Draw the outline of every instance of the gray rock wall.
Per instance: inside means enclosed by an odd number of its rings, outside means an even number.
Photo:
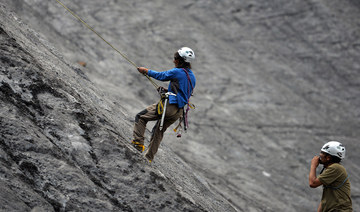
[[[328,140],[340,140],[347,148],[347,158],[343,163],[349,172],[352,189],[354,211],[360,210],[358,152],[360,104],[359,42],[360,28],[360,4],[355,0],[333,1],[302,1],[298,0],[270,2],[262,0],[242,1],[141,1],[63,1],[110,42],[122,51],[137,64],[157,70],[165,70],[172,67],[172,55],[181,45],[194,48],[197,58],[192,66],[198,81],[192,102],[196,104],[196,110],[190,112],[190,130],[177,140],[169,128],[153,166],[168,178],[167,174],[176,171],[170,165],[180,163],[185,170],[194,170],[197,181],[188,181],[186,175],[171,175],[175,180],[164,180],[178,186],[175,190],[192,199],[191,193],[182,192],[182,188],[187,188],[199,183],[205,185],[199,194],[210,189],[217,200],[219,194],[239,211],[313,211],[317,207],[321,194],[321,188],[313,189],[308,187],[308,172],[311,159]],[[61,89],[75,88],[79,95],[87,96],[79,109],[70,97],[65,106],[73,105],[72,110],[80,110],[80,115],[64,115],[61,126],[55,126],[50,120],[43,124],[45,129],[68,139],[69,143],[63,147],[71,152],[73,142],[81,142],[81,148],[93,148],[102,141],[76,123],[89,122],[97,129],[111,123],[111,129],[102,136],[118,138],[120,144],[116,148],[126,153],[131,135],[132,121],[135,114],[158,99],[152,85],[121,57],[82,25],[54,1],[26,1],[0,0],[8,9],[14,10],[16,15],[42,35],[32,35],[43,41],[48,40],[52,45],[48,46],[50,54],[65,55],[59,59],[62,63],[49,60],[50,66],[61,73],[60,63],[70,71],[57,77],[68,84],[61,86],[50,85],[55,94],[39,94],[35,102],[28,110],[44,120],[44,114],[60,111]],[[43,102],[49,112],[37,115],[33,106]],[[201,210],[217,211],[209,203],[198,198]],[[91,116],[87,112],[97,104],[94,114],[105,113],[106,117]],[[12,91],[21,90],[8,82],[3,89]],[[95,152],[85,156],[92,160],[104,154]],[[85,61],[88,65],[84,68],[77,65],[77,61]],[[31,88],[23,97],[32,100]],[[77,100],[76,94],[66,91]],[[178,183],[179,179],[185,179],[182,185]],[[130,208],[135,206],[124,200]],[[34,81],[26,81],[29,87]],[[70,128],[64,123],[73,123]],[[90,121],[84,117],[94,117]],[[114,161],[121,160],[114,156]],[[136,162],[128,162],[141,166]]]
[[[124,110],[118,102],[113,102],[92,83],[80,69],[70,64],[51,44],[21,21],[17,15],[7,12],[5,6],[0,6],[0,29],[1,75],[0,94],[1,103],[0,124],[0,180],[1,186],[0,211],[236,211],[233,207],[219,195],[213,192],[202,178],[195,173],[181,158],[167,156],[169,163],[160,168],[156,165],[151,166],[129,143],[131,138],[130,123],[124,114]]]

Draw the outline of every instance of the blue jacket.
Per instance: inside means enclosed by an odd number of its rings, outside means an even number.
[[[179,108],[183,108],[188,102],[192,93],[193,88],[195,87],[196,81],[195,76],[191,70],[189,69],[178,68],[174,68],[167,71],[162,72],[158,72],[153,70],[148,70],[148,74],[149,76],[161,81],[170,81],[170,83],[168,87],[168,91],[176,94],[178,96],[169,96],[169,103],[172,104],[177,104]],[[186,70],[189,76],[190,80],[189,82],[188,77],[185,71]]]

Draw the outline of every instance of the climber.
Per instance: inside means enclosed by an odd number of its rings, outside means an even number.
[[[167,95],[168,101],[164,101],[164,98],[157,104],[153,104],[137,114],[135,118],[135,123],[133,133],[134,138],[132,142],[135,148],[141,152],[145,151],[144,142],[144,137],[147,121],[157,121],[152,131],[150,143],[144,156],[151,162],[154,158],[164,134],[167,128],[177,120],[183,117],[184,110],[184,106],[188,105],[190,97],[192,94],[196,81],[195,77],[191,69],[191,65],[190,63],[195,57],[194,51],[187,47],[181,47],[174,55],[174,61],[175,68],[163,72],[159,72],[142,67],[138,67],[139,72],[161,81],[170,81],[168,89],[160,87],[158,91],[170,94],[172,95]],[[163,102],[167,102],[166,108],[164,122],[161,130],[160,125],[161,115],[158,111],[158,104],[165,104]]]
[[[345,147],[340,143],[336,141],[331,141],[323,145],[321,149],[320,156],[316,156],[312,158],[310,171],[309,176],[309,186],[313,188],[323,185],[323,192],[322,196],[321,201],[318,207],[318,212],[338,211],[345,212],[352,212],[352,202],[350,194],[350,184],[347,173],[345,169],[340,163],[341,160],[345,158]],[[316,176],[316,169],[319,164],[323,164],[323,168],[319,176]]]

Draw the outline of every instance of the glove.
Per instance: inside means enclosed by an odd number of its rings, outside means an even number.
[[[144,67],[138,67],[137,69],[140,73],[145,74],[147,74],[148,73],[148,69]]]

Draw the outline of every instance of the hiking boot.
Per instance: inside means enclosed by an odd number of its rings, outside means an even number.
[[[152,162],[152,158],[151,160],[145,153],[145,157],[148,161],[150,164]]]
[[[141,143],[137,141],[134,141],[133,139],[132,143],[133,145],[138,151],[143,152],[145,150],[145,146]]]

